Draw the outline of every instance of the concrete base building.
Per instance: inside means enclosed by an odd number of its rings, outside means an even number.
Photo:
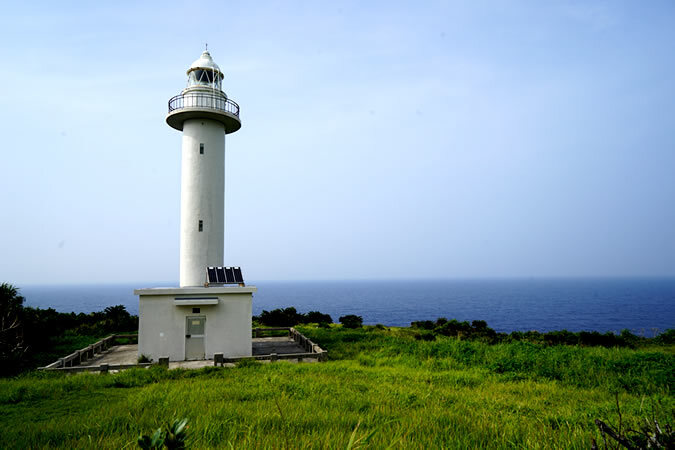
[[[222,91],[223,74],[208,52],[204,51],[188,70],[188,85],[181,93],[169,100],[169,112],[165,120],[170,127],[183,132],[181,166],[180,277],[180,287],[141,289],[133,291],[139,298],[139,356],[146,356],[156,361],[161,357],[168,357],[172,361],[207,359],[213,358],[214,353],[222,353],[226,357],[250,356],[252,352],[251,331],[252,297],[257,288],[245,285],[239,268],[223,267],[224,243],[225,137],[240,129],[239,106]]]
[[[257,291],[255,287],[236,287],[159,288],[135,290],[135,294],[139,296],[139,356],[144,355],[156,361],[161,357],[169,357],[170,361],[212,359],[215,353],[222,353],[227,357],[251,356],[252,348],[251,336],[252,294]]]

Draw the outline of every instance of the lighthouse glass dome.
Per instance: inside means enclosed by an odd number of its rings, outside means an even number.
[[[218,65],[213,60],[208,51],[204,51],[200,57],[190,67],[187,72],[188,78],[188,87],[197,86],[203,86],[215,88],[221,90],[223,75]]]
[[[191,71],[188,75],[188,86],[204,86],[213,87],[222,90],[221,84],[223,76],[219,73],[209,69],[198,69]]]

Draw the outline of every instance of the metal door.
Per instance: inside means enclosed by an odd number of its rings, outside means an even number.
[[[206,317],[202,316],[188,316],[186,319],[185,360],[203,360],[205,357],[205,325]]]

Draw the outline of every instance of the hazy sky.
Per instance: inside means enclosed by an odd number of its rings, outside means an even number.
[[[9,2],[0,14],[0,93],[1,161],[0,280],[20,284],[85,282],[178,281],[181,134],[166,125],[167,100],[186,86],[186,70],[208,42],[211,55],[225,72],[224,91],[241,105],[242,130],[226,138],[226,265],[241,265],[248,280],[442,277],[675,276],[675,1],[519,1],[479,2],[291,2]]]

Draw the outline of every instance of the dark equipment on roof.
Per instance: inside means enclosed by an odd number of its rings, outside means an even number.
[[[244,287],[245,285],[240,267],[206,267],[206,281],[205,286],[231,284],[237,284]]]

